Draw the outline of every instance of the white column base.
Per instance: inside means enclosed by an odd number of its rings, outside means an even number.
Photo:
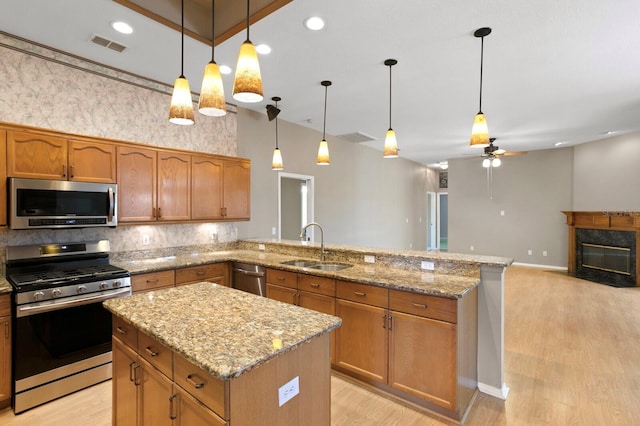
[[[502,400],[506,400],[509,392],[509,388],[504,383],[501,389],[499,388],[481,383],[478,383],[478,390],[483,393],[498,398]]]

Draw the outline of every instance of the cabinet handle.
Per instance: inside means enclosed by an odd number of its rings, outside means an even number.
[[[148,283],[156,283],[160,280],[156,278],[157,279],[148,279],[147,278],[146,283],[150,284]]]
[[[391,315],[388,317],[389,321],[389,330],[393,330],[393,317]]]
[[[202,276],[205,275],[206,271],[196,271],[196,275],[198,276]]]
[[[134,362],[133,360],[129,365],[129,377],[130,381],[135,383],[135,371],[134,367],[136,364],[135,360]]]
[[[119,325],[116,329],[120,334],[125,335],[129,332],[127,330],[122,328]]]
[[[353,291],[354,295],[361,297],[365,297],[366,295],[366,293],[365,292]]]
[[[205,385],[206,384],[202,381],[197,382],[192,378],[197,378],[199,377],[195,374],[190,374],[186,377],[186,381],[195,387],[195,389],[200,389],[204,387]]]
[[[152,207],[152,218],[156,218],[156,208],[154,207]]]
[[[412,306],[418,308],[427,309],[427,305],[425,304],[421,304],[413,302],[411,302]]]
[[[65,164],[63,164],[63,172],[62,176],[66,178],[67,176],[67,170],[66,172],[67,165]]]
[[[135,386],[139,386],[141,383],[139,379],[138,373],[140,366],[139,364],[135,363],[135,367],[133,368],[134,372],[134,384]]]
[[[155,351],[152,350],[150,346],[149,346],[145,348],[145,350],[151,357],[155,357],[158,356],[159,353]]]
[[[9,321],[5,321],[5,338],[8,339],[10,338],[10,332]]]
[[[319,284],[315,283],[310,283],[309,286],[313,288],[319,288],[320,286]]]
[[[284,281],[285,279],[286,278],[282,276],[279,276],[275,278],[280,281]]]
[[[387,315],[385,314],[386,315],[382,315],[383,322],[383,326],[382,327],[386,329],[387,328],[386,325],[386,321]]]
[[[70,168],[70,177],[73,178],[74,178],[74,165],[71,165]]]
[[[161,208],[159,206],[157,209],[157,217],[159,220],[162,216],[161,212]]]
[[[169,417],[171,420],[175,420],[177,417],[178,416],[174,414],[174,400],[177,396],[177,394],[173,394],[169,396],[169,403],[170,401],[169,408]]]

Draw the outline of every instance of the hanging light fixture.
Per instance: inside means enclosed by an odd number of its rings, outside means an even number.
[[[272,99],[275,103],[275,105],[267,105],[266,108],[269,121],[275,120],[275,127],[276,131],[275,136],[276,145],[273,153],[272,164],[272,170],[283,170],[283,162],[281,152],[278,146],[278,123],[277,116],[281,110],[277,107],[277,103],[282,99],[279,97],[272,97]]]
[[[261,76],[258,58],[255,46],[251,42],[249,37],[250,19],[250,0],[247,0],[247,16],[246,21],[247,39],[241,46],[238,56],[233,91],[233,98],[241,102],[250,103],[260,102],[263,98],[263,93]]]
[[[332,85],[332,81],[325,81],[327,80],[321,82],[321,85],[325,87],[324,112],[323,135],[322,141],[320,143],[318,151],[317,160],[317,165],[330,165],[330,160],[328,145],[325,137],[326,129],[326,121],[327,99],[327,95],[328,87]]]
[[[211,44],[211,61],[206,65],[203,77],[199,100],[198,109],[201,114],[209,116],[224,116],[226,113],[226,103],[221,75],[219,67],[215,61],[214,57],[215,43],[215,27],[214,23],[215,11],[215,0],[212,0],[211,35],[212,33]]]
[[[181,75],[175,80],[174,85],[170,108],[169,121],[174,124],[185,125],[190,125],[194,124],[194,119],[193,104],[188,80],[184,76],[184,0],[182,0],[181,5]]]
[[[483,71],[483,54],[484,38],[490,34],[492,30],[488,27],[484,27],[474,31],[474,36],[481,39],[481,52],[480,75],[479,111],[475,117],[472,129],[472,133],[470,141],[470,146],[479,147],[483,147],[489,145],[489,139],[488,128],[485,117],[482,111],[482,93]]]
[[[392,88],[391,79],[391,70],[392,66],[397,64],[397,60],[393,59],[388,59],[384,61],[385,65],[389,67],[389,128],[386,133],[383,155],[384,158],[394,158],[398,157],[398,149],[396,137],[395,133],[391,125]]]

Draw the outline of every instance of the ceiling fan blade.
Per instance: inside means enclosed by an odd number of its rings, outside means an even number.
[[[527,151],[519,151],[517,152],[505,152],[502,154],[500,155],[505,156],[514,156],[525,155],[529,152]]]

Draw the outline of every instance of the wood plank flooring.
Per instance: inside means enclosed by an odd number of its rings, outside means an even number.
[[[562,272],[511,266],[506,272],[505,299],[505,379],[511,391],[506,402],[480,393],[465,425],[640,425],[640,288],[615,288],[569,277]],[[449,423],[439,418],[420,413],[363,389],[337,377],[332,377],[332,426],[385,426],[444,425]],[[107,426],[111,424],[111,382],[106,382],[16,416],[9,410],[0,411],[0,426]]]

